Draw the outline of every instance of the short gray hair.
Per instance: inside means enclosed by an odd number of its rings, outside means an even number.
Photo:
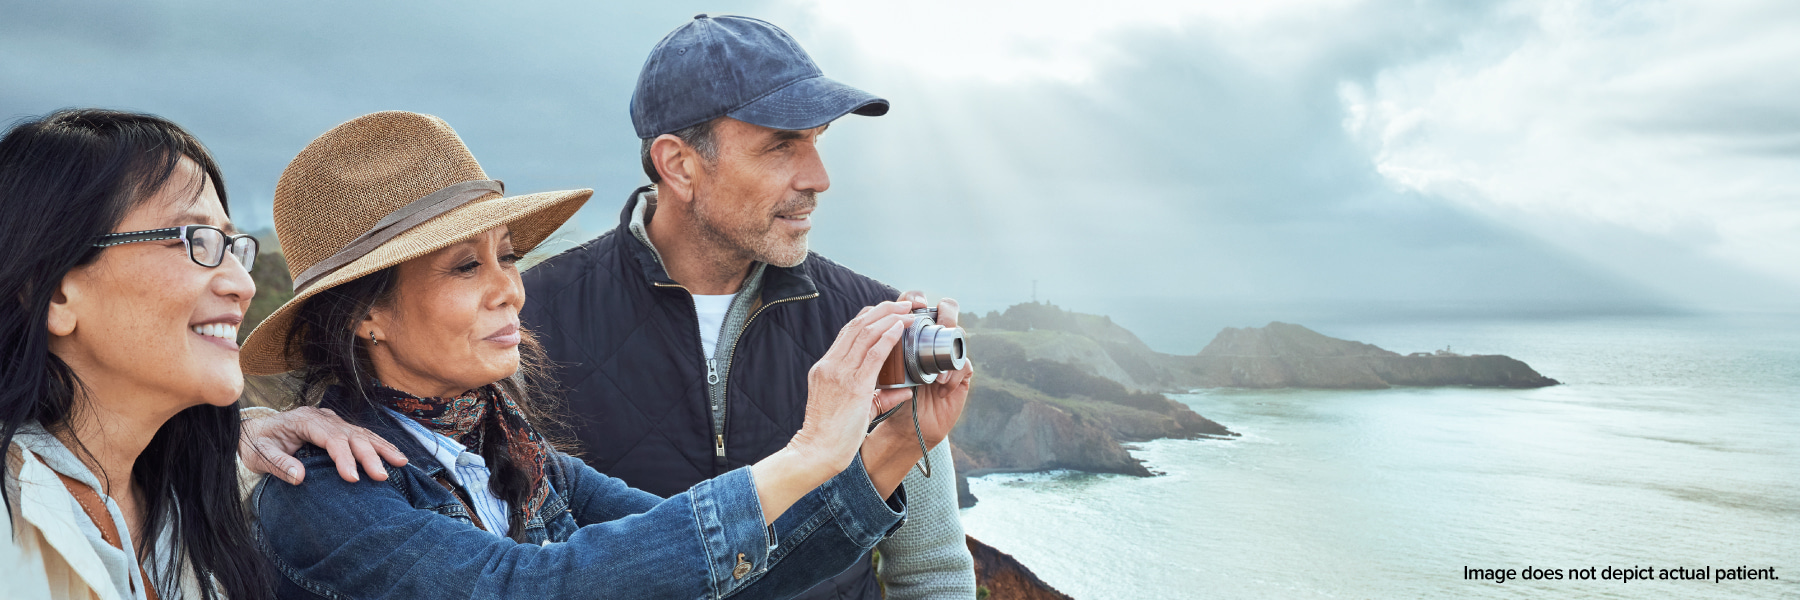
[[[714,125],[718,119],[712,119],[670,133],[695,150],[709,167],[716,161],[718,153],[714,131]],[[651,155],[651,149],[656,137],[642,140],[640,154],[643,168],[652,183],[660,183],[660,176]]]

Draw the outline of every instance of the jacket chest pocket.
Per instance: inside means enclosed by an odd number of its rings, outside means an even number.
[[[481,528],[475,521],[473,517],[465,506],[459,502],[442,505],[431,508],[432,511],[444,516],[450,517],[464,523]]]
[[[554,517],[547,516],[544,526],[544,533],[547,541],[553,543],[565,542],[572,537],[579,527],[572,515],[567,509],[556,512]]]

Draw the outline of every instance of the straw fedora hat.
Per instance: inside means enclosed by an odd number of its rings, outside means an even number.
[[[276,230],[297,294],[260,323],[247,339],[240,353],[241,369],[249,375],[273,375],[305,366],[287,351],[287,339],[297,308],[313,296],[347,282],[461,242],[500,225],[510,225],[514,247],[521,253],[536,247],[592,197],[591,189],[548,192],[506,198],[500,181],[490,180],[452,128],[437,117],[401,111],[368,114],[337,126],[314,140],[291,161],[279,179],[272,207]]]

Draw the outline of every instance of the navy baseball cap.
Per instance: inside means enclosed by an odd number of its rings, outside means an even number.
[[[820,127],[848,113],[877,117],[889,111],[889,101],[828,78],[789,34],[772,24],[757,19],[735,16],[710,17],[703,13],[666,36],[652,50],[641,71],[629,108],[639,139],[648,139],[724,116],[768,128],[798,130]]]

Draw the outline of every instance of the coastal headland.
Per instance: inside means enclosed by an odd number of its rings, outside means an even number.
[[[1154,351],[1134,334],[1105,317],[1067,311],[1050,304],[1024,303],[982,316],[970,314],[962,318],[978,373],[966,409],[951,438],[958,479],[959,504],[966,509],[978,501],[969,491],[968,477],[999,472],[1032,472],[1061,469],[1140,476],[1156,475],[1128,453],[1130,443],[1161,439],[1231,439],[1240,435],[1164,395],[1206,388],[1245,388],[1382,389],[1394,386],[1450,386],[1532,388],[1559,384],[1516,359],[1498,355],[1463,355],[1444,350],[1403,355],[1364,343],[1329,337],[1299,325],[1273,321],[1264,327],[1226,328],[1196,355],[1172,355]],[[970,537],[967,542],[976,561],[979,586],[993,598],[1066,599],[1015,559]]]
[[[965,315],[962,320],[979,373],[965,412],[952,436],[958,472],[963,477],[999,472],[1031,472],[1061,469],[1140,476],[1154,475],[1129,454],[1127,444],[1158,439],[1231,439],[1238,434],[1164,395],[1208,388],[1382,389],[1394,386],[1450,386],[1532,388],[1559,384],[1518,360],[1502,355],[1460,355],[1446,349],[1404,355],[1364,343],[1329,337],[1299,325],[1273,321],[1264,327],[1226,328],[1196,355],[1173,355],[1155,351],[1108,317],[1071,312],[1047,303],[1024,303],[981,316]],[[962,503],[973,505],[964,481]]]

